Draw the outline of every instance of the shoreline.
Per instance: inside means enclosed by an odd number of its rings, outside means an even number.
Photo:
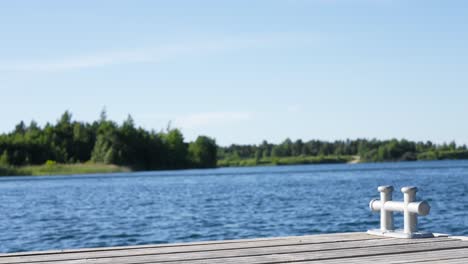
[[[0,166],[0,177],[15,176],[42,176],[65,175],[80,175],[84,174],[105,173],[132,172],[131,168],[111,164],[91,163],[81,163],[77,164],[53,164],[35,165],[15,167],[13,166],[4,167]]]
[[[128,167],[120,166],[111,164],[91,163],[81,163],[77,164],[68,164],[38,165],[15,167],[11,166],[7,167],[0,166],[0,177],[17,176],[67,176],[93,174],[105,174],[129,172],[142,172],[142,170],[134,170]],[[320,159],[308,157],[302,157],[305,159],[292,159],[288,158],[278,159],[274,162],[262,162],[252,163],[251,159],[245,160],[243,164],[241,160],[236,161],[232,164],[222,164],[212,168],[206,168],[206,169],[246,167],[279,166],[312,165],[335,164],[353,164],[366,163],[411,162],[413,161],[383,161],[379,162],[365,161],[361,160],[359,156],[354,156],[350,157],[337,157],[335,160],[330,157],[323,157]],[[167,170],[156,170],[159,171],[176,171],[198,169],[200,168],[183,168],[185,169]],[[441,161],[438,159],[431,160],[416,160],[413,162],[421,161]],[[442,159],[445,160],[468,160],[468,159]]]
[[[241,167],[264,166],[278,166],[293,165],[334,164],[343,164],[352,162],[356,162],[356,156],[338,155],[330,155],[326,156],[306,156],[284,157],[272,157],[257,159],[253,158],[237,159],[224,159],[218,160],[218,167]]]

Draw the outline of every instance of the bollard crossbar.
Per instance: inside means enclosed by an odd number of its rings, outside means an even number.
[[[409,212],[417,214],[423,216],[427,215],[429,212],[430,208],[429,204],[425,201],[420,201],[422,202],[417,202],[409,203],[407,208]],[[405,208],[403,203],[394,201],[389,201],[385,203],[385,210],[388,211],[400,212],[404,212]],[[370,206],[371,210],[374,211],[380,211],[382,205],[381,201],[377,200],[372,200],[369,206]]]
[[[380,212],[380,229],[369,230],[368,233],[370,234],[401,238],[413,238],[434,237],[432,233],[422,232],[418,231],[417,224],[417,216],[419,215],[424,216],[429,214],[430,208],[428,202],[424,201],[416,202],[416,197],[417,187],[403,187],[401,190],[404,195],[404,199],[402,202],[396,201],[392,201],[393,186],[379,186],[378,190],[380,193],[380,200],[371,200],[369,204],[370,210],[374,212]],[[395,230],[393,212],[403,212],[404,216],[404,226],[403,230]]]

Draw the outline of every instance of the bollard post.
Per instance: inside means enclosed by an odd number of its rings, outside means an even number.
[[[409,234],[416,232],[417,232],[417,217],[416,213],[410,212],[409,207],[408,209],[409,204],[415,201],[416,200],[416,196],[417,188],[415,187],[403,187],[401,190],[404,195],[404,233]]]
[[[380,229],[367,230],[369,234],[400,238],[413,238],[434,237],[434,234],[426,232],[419,232],[417,226],[417,216],[419,215],[424,216],[429,214],[430,208],[428,202],[424,201],[416,202],[416,197],[417,187],[403,187],[401,190],[404,195],[404,201],[392,201],[393,186],[379,186],[378,190],[380,193],[380,200],[376,200],[374,199],[370,201],[369,206],[370,210],[374,212],[380,212]],[[404,215],[404,226],[403,230],[395,230],[394,225],[393,212],[402,212]]]
[[[393,212],[389,210],[385,210],[384,206],[381,206],[380,213],[380,218],[381,226],[380,228],[382,232],[385,232],[390,230],[394,230]],[[378,190],[380,192],[381,204],[384,205],[387,201],[391,201],[392,199],[392,193],[394,189],[393,186],[380,186],[379,185]]]

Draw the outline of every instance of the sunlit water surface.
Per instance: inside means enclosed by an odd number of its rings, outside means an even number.
[[[0,177],[0,252],[5,252],[160,243],[300,235],[339,232],[365,231],[379,226],[379,216],[369,211],[368,204],[372,198],[378,198],[377,186],[390,184],[396,187],[395,200],[401,200],[402,196],[399,190],[402,186],[413,185],[419,188],[418,199],[426,199],[432,207],[430,214],[420,218],[420,228],[425,230],[460,235],[468,235],[468,161],[438,161],[426,162],[268,167],[130,173],[100,175],[29,177]],[[402,218],[399,214],[396,219],[396,224],[401,226]]]

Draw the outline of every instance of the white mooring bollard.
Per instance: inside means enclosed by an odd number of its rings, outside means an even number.
[[[369,204],[371,211],[380,211],[380,229],[368,230],[369,234],[401,238],[417,238],[434,237],[433,233],[422,232],[418,232],[417,225],[417,215],[425,216],[430,212],[430,205],[425,201],[415,202],[417,187],[404,187],[400,190],[404,193],[404,201],[402,202],[392,201],[393,186],[379,186],[378,190],[380,193],[381,200],[371,200]],[[404,212],[404,230],[394,230],[393,212]]]

